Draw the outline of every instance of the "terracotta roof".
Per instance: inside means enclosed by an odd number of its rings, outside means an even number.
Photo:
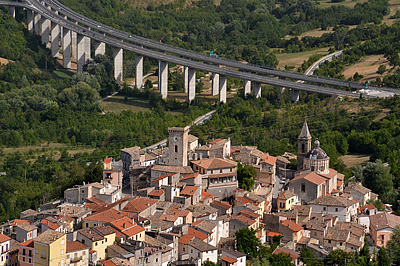
[[[276,163],[277,158],[273,156],[271,156],[267,154],[263,153],[261,157],[262,161],[260,162],[264,162],[270,165],[275,165]]]
[[[187,185],[180,193],[180,195],[182,195],[193,196],[195,192],[199,189],[201,189],[197,186],[191,186]]]
[[[164,172],[171,173],[179,173],[181,174],[194,173],[191,167],[189,166],[176,166],[158,165],[154,165],[151,170],[154,171]]]
[[[94,197],[89,197],[91,198],[87,198],[86,200],[87,202],[96,203],[94,204],[105,206],[106,204],[107,203],[103,201]]]
[[[214,201],[209,204],[211,204],[227,210],[231,208],[232,208],[232,204],[231,206],[228,202],[224,201]]]
[[[110,222],[111,225],[121,231],[127,228],[134,226],[134,223],[131,218],[126,217],[122,217],[122,218]]]
[[[83,221],[94,221],[104,223],[108,223],[119,219],[123,217],[128,216],[126,212],[124,212],[118,211],[114,209],[110,209],[105,211],[97,213],[96,213],[85,218],[83,218]]]
[[[164,195],[164,189],[156,189],[154,190],[147,195],[151,196],[158,197],[162,195],[163,193]]]
[[[276,199],[286,200],[290,199],[290,198],[298,196],[296,194],[289,190],[287,190],[279,192],[278,198]]]
[[[103,163],[105,164],[113,162],[112,161],[112,157],[107,157],[109,158],[105,158]]]
[[[295,181],[303,179],[308,181],[317,185],[319,185],[325,182],[326,180],[325,178],[319,175],[314,173],[315,172],[309,172],[311,173],[304,174],[297,176],[290,181],[291,182],[295,182]]]
[[[364,212],[366,210],[370,210],[377,209],[373,204],[369,204],[369,205],[362,206],[360,209],[361,212]]]
[[[281,224],[287,227],[291,230],[295,232],[301,231],[303,228],[303,227],[292,221],[288,219],[287,219],[283,221],[281,221]]]
[[[209,198],[212,198],[210,199],[214,198],[214,195],[203,190],[201,192],[201,197],[200,201],[203,201]]]
[[[213,145],[219,142],[225,140],[223,139],[220,138],[213,140],[209,142],[209,143]]]
[[[213,223],[209,221],[205,220],[199,220],[201,221],[197,221],[193,223],[192,222],[192,226],[196,228],[201,230],[210,234],[212,234],[212,232],[215,228],[217,226]]]
[[[118,266],[110,259],[102,262],[100,263],[104,266]]]
[[[247,209],[243,209],[244,210],[240,211],[240,214],[244,215],[252,219],[256,219],[260,217],[261,215]]]
[[[308,203],[310,205],[315,205],[332,206],[347,207],[351,206],[355,204],[360,201],[354,200],[353,200],[339,196],[324,196],[326,197],[322,197],[315,199]]]
[[[218,213],[218,209],[212,207],[204,204],[203,203],[199,203],[195,205],[189,205],[191,206],[187,207],[187,210],[191,211],[194,218],[200,217],[214,213]]]
[[[34,239],[30,239],[30,240],[17,244],[21,246],[32,247],[33,249],[34,245]]]
[[[50,221],[46,219],[42,219],[41,224],[42,224],[53,230],[56,230],[61,226],[56,224],[55,223],[51,222]]]
[[[31,223],[31,221],[27,220],[15,219],[14,221],[13,219],[12,226],[16,226],[26,223]]]
[[[346,242],[350,236],[350,231],[348,230],[341,230],[340,228],[336,227],[328,227],[328,229],[324,239],[337,241]]]
[[[320,175],[329,179],[330,179],[336,176],[338,173],[336,170],[329,168],[329,172],[326,174],[320,174]]]
[[[150,216],[147,216],[147,219],[151,221],[152,227],[156,227],[161,229],[161,231],[163,231],[167,229],[172,227],[173,226],[169,223],[160,219],[159,218],[152,215],[148,215]]]
[[[199,174],[199,172],[195,172],[197,173],[183,174],[181,180],[180,178],[181,182],[183,180],[185,180],[197,177]]]
[[[361,183],[357,182],[349,182],[348,186],[346,187],[344,191],[347,193],[351,193],[352,189],[353,190],[365,195],[366,194],[370,192],[371,192],[371,190],[363,186]]]
[[[130,237],[145,231],[146,230],[142,227],[138,225],[135,225],[131,227],[126,229],[122,230],[122,233],[129,237]]]
[[[179,241],[179,244],[187,244],[192,240],[193,240],[194,237],[195,239],[194,235],[186,234],[185,235],[181,235],[183,236],[179,237],[178,243]]]
[[[46,244],[50,244],[57,240],[66,234],[55,231],[51,230],[47,230],[41,234],[36,238],[35,237],[34,242],[37,242]]]
[[[237,220],[243,223],[248,225],[249,226],[254,225],[252,224],[256,223],[256,220],[250,218],[244,215],[240,214],[235,216],[234,217],[233,215],[232,220]]]
[[[157,182],[163,179],[177,174],[178,173],[170,173],[172,174],[162,175],[150,182]]]
[[[158,200],[156,199],[152,199],[140,197],[129,202],[123,209],[123,211],[132,212],[141,212],[145,210],[154,204],[156,204]]]
[[[332,189],[331,194],[335,194],[341,192],[337,189]]]
[[[289,255],[292,259],[292,261],[293,261],[299,258],[300,256],[301,255],[297,252],[293,250],[289,249],[285,247],[281,247],[283,248],[277,248],[273,253],[273,254],[277,254],[284,253]]]
[[[173,222],[175,222],[179,217],[178,215],[168,214],[163,213],[159,218],[160,219],[164,221]]]
[[[188,230],[188,234],[193,236],[198,239],[203,240],[207,239],[208,235],[198,230],[194,229],[194,228],[189,226]]]
[[[272,232],[268,232],[267,236],[270,237],[279,236],[283,235],[280,233],[274,232],[270,231]]]
[[[3,234],[0,234],[0,243],[7,242],[5,241],[11,240],[11,238]]]
[[[255,203],[251,200],[247,198],[243,197],[236,197],[235,200],[243,204],[247,204],[250,203],[255,205]]]
[[[337,187],[340,188],[343,184],[343,182],[339,180],[337,180]]]
[[[370,228],[372,228],[373,227],[375,231],[378,231],[383,229],[388,228],[394,229],[396,226],[400,225],[400,218],[399,216],[388,213],[384,212],[386,213],[380,213],[370,216]]]
[[[228,256],[225,256],[220,259],[222,260],[232,264],[233,263],[237,262],[237,260]]]
[[[207,169],[216,169],[229,168],[233,168],[237,166],[237,162],[231,160],[218,158],[206,158],[204,159],[190,162],[199,167]]]
[[[77,241],[67,241],[66,247],[66,251],[67,253],[76,251],[78,250],[89,249],[89,247]]]
[[[356,235],[351,235],[349,239],[347,240],[347,244],[349,244],[360,248],[364,245],[364,241],[360,241],[359,237],[355,236]]]

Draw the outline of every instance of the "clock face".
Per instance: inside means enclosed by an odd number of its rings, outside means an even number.
[[[174,136],[173,139],[174,142],[178,141],[178,137],[176,136]]]

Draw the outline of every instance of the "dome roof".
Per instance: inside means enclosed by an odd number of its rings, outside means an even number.
[[[327,159],[329,158],[325,151],[324,150],[320,148],[320,143],[317,139],[314,143],[314,148],[309,151],[305,156],[305,158],[312,159]]]

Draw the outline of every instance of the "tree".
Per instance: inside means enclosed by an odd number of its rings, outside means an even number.
[[[400,227],[398,226],[397,226],[393,229],[393,233],[391,237],[391,240],[387,242],[386,248],[387,248],[389,255],[389,257],[393,265],[400,265]]]
[[[252,188],[254,184],[254,181],[257,176],[257,173],[254,167],[250,165],[244,164],[239,163],[238,165],[237,172],[239,184],[239,187],[246,190],[250,191]]]
[[[281,253],[277,254],[272,254],[269,259],[270,263],[274,266],[293,266],[292,261],[292,259],[290,255],[284,253]]]
[[[378,68],[377,73],[381,75],[386,71],[386,66],[384,65],[380,65]]]
[[[323,262],[315,257],[314,253],[310,250],[307,248],[303,248],[301,251],[300,256],[300,260],[305,264],[308,266],[323,266]]]
[[[256,237],[256,231],[253,229],[249,230],[248,228],[243,228],[245,229],[241,229],[235,233],[236,237],[236,249],[240,252],[244,253],[250,256],[250,257],[254,257],[258,256],[258,251],[261,245],[261,244],[260,240]]]
[[[386,251],[385,248],[381,247],[378,252],[377,257],[377,265],[380,266],[390,266],[391,264],[390,260]]]
[[[220,264],[216,263],[215,263],[211,261],[207,261],[203,262],[202,266],[217,266]]]
[[[343,250],[339,249],[333,251],[325,258],[324,263],[325,266],[339,266],[346,265],[347,262],[350,261],[352,255],[350,254],[349,254]]]

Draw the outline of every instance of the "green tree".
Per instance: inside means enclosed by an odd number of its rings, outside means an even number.
[[[396,226],[393,230],[393,233],[389,242],[388,240],[386,247],[389,254],[389,257],[393,265],[400,265],[400,226]]]
[[[238,163],[237,174],[239,183],[239,187],[246,190],[250,191],[252,188],[254,184],[254,181],[257,176],[257,173],[254,167],[250,165]]]
[[[386,66],[384,65],[379,65],[377,72],[378,74],[382,75],[386,70]]]
[[[215,263],[211,261],[207,261],[203,262],[202,266],[217,266],[220,264],[216,263]]]
[[[236,237],[236,249],[240,252],[244,253],[250,256],[251,257],[257,257],[259,252],[258,251],[261,245],[261,244],[260,240],[256,237],[256,231],[253,229],[243,228],[245,229],[241,229],[235,233]]]
[[[276,266],[293,266],[292,261],[292,259],[290,255],[284,253],[281,253],[277,254],[272,254],[269,259],[271,265]]]
[[[350,261],[350,260],[352,256],[353,255],[349,254],[343,250],[339,249],[338,249],[329,253],[329,255],[325,258],[324,263],[325,266],[339,266],[346,265],[347,262]]]
[[[308,266],[323,266],[323,262],[315,257],[314,253],[306,247],[301,250],[300,256],[300,260],[305,264]]]
[[[389,257],[385,249],[386,248],[381,247],[378,252],[377,257],[377,265],[380,266],[390,266],[391,264]]]

